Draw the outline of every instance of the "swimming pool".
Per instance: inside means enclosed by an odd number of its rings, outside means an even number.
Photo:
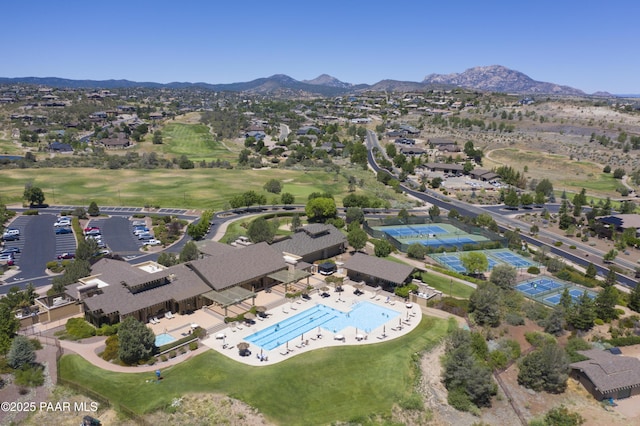
[[[157,335],[155,339],[155,345],[158,347],[174,342],[176,340],[174,337],[167,333],[163,333],[158,335]]]
[[[344,312],[322,304],[318,304],[308,309],[282,321],[250,335],[245,340],[267,350],[272,350],[307,333],[321,328],[328,332],[337,333],[349,327],[354,327],[367,333],[391,320],[400,316],[400,312],[367,301],[363,301],[353,305],[349,312]]]

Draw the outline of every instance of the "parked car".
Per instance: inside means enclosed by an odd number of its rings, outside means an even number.
[[[20,239],[19,235],[5,234],[4,233],[2,239],[5,241],[15,241]]]
[[[71,228],[69,227],[59,227],[55,229],[55,234],[68,234],[73,232]]]
[[[141,240],[150,240],[154,238],[153,235],[147,232],[146,233],[142,233],[138,234],[138,239]]]
[[[58,221],[54,223],[54,227],[66,227],[71,226],[71,220],[67,219],[59,219]]]
[[[73,253],[66,252],[57,256],[57,257],[59,260],[68,259],[73,259],[75,258],[75,254]]]
[[[87,231],[85,231],[85,235],[88,236],[97,236],[101,235],[101,232],[99,228],[94,228]]]
[[[8,253],[4,254],[0,254],[0,261],[12,260],[12,261],[14,260],[14,256],[13,253]]]
[[[3,234],[3,239],[6,240],[8,239],[6,238],[17,237],[18,240],[21,232],[17,229],[9,228],[7,228]]]
[[[21,252],[20,248],[16,247],[5,247],[0,253],[0,254],[13,253],[19,253]]]
[[[146,241],[145,240],[143,244],[145,245],[152,246],[161,245],[162,243],[161,241],[154,238],[151,239]]]
[[[14,260],[12,259],[8,259],[6,260],[0,260],[0,264],[6,264],[8,266],[13,266],[14,264]]]
[[[133,229],[133,233],[134,235],[138,235],[141,233],[149,233],[149,229],[146,227],[136,227]]]

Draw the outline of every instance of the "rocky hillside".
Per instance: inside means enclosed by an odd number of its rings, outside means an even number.
[[[486,91],[505,92],[509,93],[546,94],[571,95],[583,96],[586,94],[580,90],[567,86],[563,86],[552,83],[535,81],[528,76],[520,72],[499,65],[483,66],[471,68],[462,73],[456,73],[444,75],[440,74],[428,74],[422,82],[426,84],[438,84],[451,85]]]

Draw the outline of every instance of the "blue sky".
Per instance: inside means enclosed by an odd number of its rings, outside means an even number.
[[[325,73],[349,83],[374,83],[383,79],[420,81],[428,74],[462,72],[470,67],[499,64],[520,71],[537,80],[572,86],[587,92],[640,93],[640,34],[637,30],[640,2],[634,0],[464,1],[451,2],[422,0],[368,1],[351,0],[295,1],[268,0],[150,1],[129,0],[91,1],[23,1],[6,2],[2,6],[0,77],[51,76],[76,79],[123,79],[166,83],[176,81],[223,83],[247,81],[276,74],[286,74],[298,80],[311,79]]]

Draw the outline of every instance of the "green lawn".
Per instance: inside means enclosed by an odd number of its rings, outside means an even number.
[[[224,147],[220,142],[216,141],[209,131],[208,127],[202,124],[196,124],[168,123],[162,128],[163,144],[159,145],[154,145],[154,149],[160,153],[173,155],[177,157],[183,155],[187,155],[192,161],[197,162],[203,160],[210,161],[218,159],[223,160],[236,161],[238,157],[237,153],[231,152]]]
[[[413,357],[415,353],[432,347],[447,333],[448,321],[428,317],[424,317],[420,325],[408,335],[382,343],[368,345],[326,348],[299,355],[275,365],[260,367],[250,367],[231,360],[215,351],[210,351],[174,367],[163,370],[164,380],[159,384],[147,381],[154,378],[154,373],[119,373],[109,372],[95,367],[77,355],[66,355],[61,358],[59,368],[61,377],[76,382],[104,396],[115,406],[124,405],[140,414],[154,411],[168,405],[174,397],[193,392],[209,392],[222,393],[241,400],[256,408],[272,421],[284,425],[323,425],[338,421],[362,419],[373,414],[389,415],[393,405],[413,394],[416,377]]]
[[[274,194],[267,193],[261,188],[268,179],[280,179],[283,183],[283,192],[294,193],[296,203],[305,204],[311,192],[329,192],[335,194],[336,201],[340,206],[343,196],[347,194],[348,184],[344,176],[333,176],[327,180],[327,173],[322,170],[304,172],[295,170],[279,169],[252,170],[200,169],[182,170],[178,169],[130,170],[98,170],[87,168],[47,168],[43,169],[4,169],[0,175],[0,185],[3,189],[1,201],[6,204],[21,202],[25,184],[29,182],[43,189],[48,204],[88,205],[90,201],[96,201],[99,206],[131,206],[158,205],[162,207],[182,207],[220,210],[235,195],[250,190],[265,194],[269,205]],[[373,182],[362,192],[370,195],[378,186]]]
[[[615,194],[616,188],[623,186],[619,179],[614,179],[612,174],[601,173],[597,176],[592,176],[592,178],[588,180],[572,181],[574,180],[566,180],[557,185],[561,188],[564,186],[576,188],[585,188],[587,192],[591,191]]]
[[[433,273],[423,274],[423,282],[424,282],[438,290],[443,292],[444,295],[449,296],[451,292],[452,297],[468,299],[475,289],[470,286],[464,284],[445,276],[441,276]]]

